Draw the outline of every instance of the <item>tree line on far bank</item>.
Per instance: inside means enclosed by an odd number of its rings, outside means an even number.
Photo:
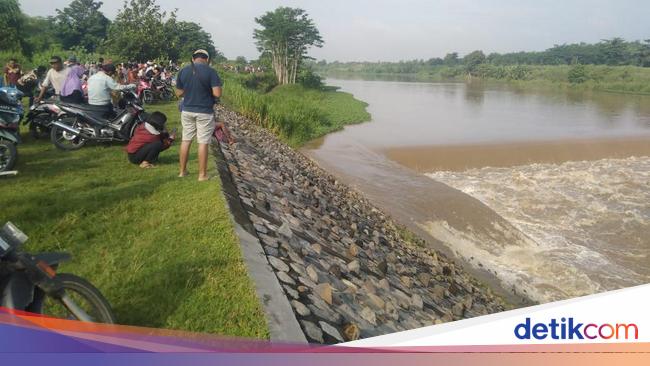
[[[456,52],[449,53],[443,58],[438,57],[425,60],[415,60],[395,62],[350,62],[344,63],[336,61],[328,63],[324,60],[316,63],[320,70],[365,72],[366,73],[415,74],[437,67],[456,68],[452,72],[463,71],[468,75],[477,76],[487,72],[488,67],[481,65],[501,66],[534,65],[538,66],[563,65],[597,65],[650,67],[650,39],[643,41],[626,41],[621,38],[613,38],[592,44],[584,43],[556,45],[544,51],[503,53],[491,53],[487,55],[481,50],[476,50],[462,57]],[[497,73],[505,68],[495,68]],[[515,69],[514,79],[518,76]]]
[[[46,64],[46,60],[53,54],[64,56],[70,53],[83,60],[96,59],[100,56],[126,61],[169,60],[174,61],[188,59],[194,50],[200,48],[207,49],[216,60],[223,59],[223,55],[216,49],[210,34],[197,23],[179,20],[176,15],[176,11],[166,12],[162,10],[155,0],[125,0],[115,19],[111,21],[101,12],[102,2],[91,0],[74,0],[64,8],[56,10],[56,15],[47,17],[32,17],[23,13],[18,0],[0,0],[0,41],[0,59],[14,57],[29,64]]]

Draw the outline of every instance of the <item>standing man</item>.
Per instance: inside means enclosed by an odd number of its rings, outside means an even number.
[[[222,83],[216,71],[209,66],[209,55],[207,51],[200,49],[193,53],[191,65],[185,67],[178,74],[176,85],[176,93],[178,97],[183,97],[181,118],[182,126],[182,142],[180,150],[180,170],[179,177],[188,176],[187,164],[192,141],[196,135],[198,144],[199,170],[198,181],[208,181],[207,169],[208,157],[208,146],[215,127],[215,114],[214,110],[215,98],[219,98],[222,93]]]
[[[88,75],[89,77],[94,75],[95,74],[99,71],[95,62],[92,62],[89,67],[88,70]]]
[[[29,98],[29,106],[31,107],[34,103],[34,93],[37,88],[39,84],[40,80],[42,80],[47,70],[45,66],[38,66],[38,68],[31,71],[21,77],[18,81],[16,86],[25,96]]]
[[[44,80],[43,80],[40,92],[38,96],[34,101],[38,103],[43,97],[48,87],[53,87],[57,96],[60,95],[63,84],[67,76],[67,69],[64,70],[62,60],[59,56],[52,56],[50,60],[50,68],[47,73]]]
[[[67,63],[67,75],[61,88],[60,97],[61,102],[81,104],[84,103],[84,98],[81,79],[85,73],[85,69],[79,64],[75,56],[69,56]]]
[[[18,81],[22,75],[22,71],[20,66],[15,59],[10,59],[7,65],[5,66],[4,71],[5,85],[11,87],[16,87]]]
[[[137,64],[133,64],[129,65],[129,70],[127,76],[127,82],[130,84],[136,84],[138,81],[138,68]]]

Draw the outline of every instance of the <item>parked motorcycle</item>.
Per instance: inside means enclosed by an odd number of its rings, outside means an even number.
[[[136,93],[143,104],[151,104],[160,101],[167,102],[176,98],[175,93],[170,81],[155,79],[147,80],[142,78],[137,85]]]
[[[46,100],[34,104],[30,107],[23,124],[28,126],[30,134],[33,138],[38,139],[44,136],[49,136],[51,123],[57,119],[59,108],[56,106],[57,100]]]
[[[51,125],[51,140],[56,147],[63,150],[75,150],[84,146],[88,141],[105,142],[128,142],[133,135],[136,128],[145,118],[144,110],[133,90],[122,91],[122,97],[119,103],[120,105],[116,116],[107,116],[105,110],[87,104],[56,103],[58,118]]]
[[[170,81],[164,80],[158,80],[154,79],[152,82],[152,87],[154,91],[154,95],[155,99],[166,102],[173,100],[175,98],[175,94]]]
[[[22,251],[19,247],[27,240],[27,236],[14,225],[8,221],[0,230],[0,306],[13,309],[46,315],[58,318],[111,324],[116,322],[110,305],[101,292],[86,280],[75,275],[64,273],[56,273],[59,264],[70,259],[70,255],[63,253],[46,253],[33,255]]]
[[[141,104],[152,104],[155,100],[155,96],[151,86],[151,83],[145,79],[140,79],[137,84],[136,91],[137,96]]]
[[[23,124],[28,126],[30,134],[33,138],[38,139],[45,136],[49,136],[51,122],[56,119],[57,115],[51,110],[51,105],[57,102],[54,89],[50,87],[46,91],[43,97],[43,100],[30,106],[29,110],[24,120]],[[40,83],[39,85],[39,91],[40,89]]]
[[[24,110],[21,100],[23,93],[14,88],[2,87],[0,90],[0,173],[10,171],[16,163],[18,156],[17,146],[20,142],[19,124],[24,114]]]

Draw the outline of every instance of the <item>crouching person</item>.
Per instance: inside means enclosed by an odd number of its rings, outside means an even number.
[[[159,154],[171,146],[175,138],[175,134],[170,135],[165,129],[167,117],[162,113],[158,112],[154,112],[148,116],[146,121],[136,128],[134,134],[126,148],[129,161],[134,164],[138,164],[142,168],[153,168],[158,159]]]

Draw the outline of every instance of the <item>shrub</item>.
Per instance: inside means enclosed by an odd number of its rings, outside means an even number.
[[[568,74],[567,78],[570,83],[575,84],[580,84],[586,82],[588,79],[588,77],[585,66],[581,64],[577,64],[573,66],[572,66],[568,73]]]
[[[462,74],[462,72],[461,68],[457,67],[442,66],[439,73],[442,78],[449,79],[453,79]]]
[[[310,69],[303,69],[299,74],[297,79],[300,84],[306,88],[313,89],[320,89],[324,87],[321,77],[315,73]]]
[[[512,80],[525,80],[529,79],[531,72],[530,68],[528,66],[522,65],[515,65],[517,66],[509,67],[508,70],[508,78]]]
[[[256,90],[262,93],[266,93],[270,91],[278,85],[277,78],[272,74],[274,73],[266,72],[265,73],[255,74],[248,74],[243,77],[244,84],[247,88]]]
[[[106,60],[111,60],[115,63],[125,61],[116,56],[108,54],[92,53],[87,52],[82,48],[78,48],[70,50],[65,50],[59,47],[52,47],[48,49],[40,50],[32,55],[30,59],[26,56],[5,51],[0,52],[0,64],[4,65],[4,62],[11,58],[16,58],[18,62],[25,70],[35,68],[42,65],[48,67],[51,56],[56,55],[60,56],[64,61],[68,56],[72,55],[76,56],[79,62],[83,63],[91,61],[97,61],[98,57],[102,57]]]

